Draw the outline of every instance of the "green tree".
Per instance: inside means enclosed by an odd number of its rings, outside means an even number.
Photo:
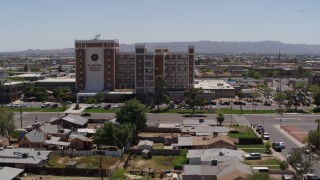
[[[255,91],[251,93],[250,94],[250,95],[253,99],[254,103],[255,102],[257,98],[261,97],[261,93],[260,93],[256,91]]]
[[[27,98],[35,97],[35,100],[38,101],[43,101],[47,99],[49,95],[46,89],[42,87],[34,86],[30,86],[26,88],[24,92],[24,96]]]
[[[250,174],[243,178],[245,180],[258,180],[256,179],[263,180],[271,180],[272,178],[271,179],[268,173],[252,173],[254,174]]]
[[[287,94],[283,92],[276,92],[272,95],[274,96],[274,100],[278,102],[280,101],[281,104],[286,98],[287,100]]]
[[[294,87],[293,86],[293,90],[289,90],[285,91],[288,102],[288,105],[289,107],[293,105],[295,108],[296,113],[297,111],[297,106],[301,103],[303,105],[307,104],[307,98],[306,100],[307,90],[303,83],[296,83]]]
[[[281,171],[282,170],[285,170],[289,168],[289,165],[287,161],[281,161],[279,166],[280,166]]]
[[[96,95],[94,97],[96,103],[99,102],[103,102],[105,98],[104,94],[100,93],[96,93]]]
[[[184,95],[184,96],[186,100],[186,102],[192,110],[192,113],[195,114],[195,112],[196,106],[200,106],[203,105],[203,98],[199,97],[201,96],[199,95],[203,93],[203,90],[200,88],[192,88],[185,90]]]
[[[313,104],[314,104],[316,105],[318,110],[319,110],[320,102],[320,87],[317,85],[312,85],[309,89],[312,93],[313,101],[314,99]]]
[[[163,77],[164,76],[159,75],[157,77],[156,75],[155,86],[155,94],[154,98],[156,99],[154,99],[156,106],[157,104],[157,111],[160,112],[160,104],[161,104],[164,99],[165,101],[165,81]]]
[[[89,104],[94,105],[92,104],[96,102],[94,97],[88,97],[85,101],[86,104]]]
[[[116,145],[120,148],[121,148],[128,145],[128,143],[132,141],[134,132],[135,132],[135,126],[131,124],[127,123],[124,124],[120,127],[122,128],[115,129],[115,145]]]
[[[301,179],[302,175],[307,173],[314,172],[313,165],[319,158],[310,153],[308,154],[304,152],[306,151],[305,147],[301,148],[292,148],[290,152],[289,153],[288,163],[295,169],[295,173],[296,179]]]
[[[267,152],[270,152],[271,145],[269,141],[268,140],[265,144],[265,149],[266,147]]]
[[[131,124],[136,126],[137,130],[141,130],[146,127],[146,120],[147,122],[146,113],[146,109],[144,105],[140,103],[137,99],[132,99],[130,100],[125,102],[125,103],[116,113],[116,115],[117,121],[121,123],[122,124],[127,123],[131,123]]]
[[[255,79],[260,79],[261,76],[259,71],[251,70],[250,69],[247,73],[247,76]]]
[[[114,145],[115,143],[115,129],[112,123],[113,122],[105,122],[102,128],[97,129],[96,133],[94,137],[94,142],[100,147],[102,145]]]
[[[307,139],[309,144],[314,145],[312,146],[316,147],[317,150],[319,150],[320,142],[319,137],[320,139],[320,119],[318,119],[314,121],[316,122],[314,123],[317,123],[317,130],[313,130],[309,131]]]
[[[121,168],[117,168],[117,169],[113,171],[111,176],[108,178],[111,180],[123,180],[127,179],[126,175],[124,174],[126,174],[126,170]]]
[[[217,117],[218,118],[216,118],[220,125],[221,126],[224,121],[225,118],[223,114],[220,113]]]
[[[56,99],[61,100],[65,97],[65,94],[71,92],[71,91],[70,87],[66,86],[60,86],[55,88],[54,88],[52,92],[53,92],[53,95]]]
[[[9,111],[5,109],[1,108],[0,109],[0,134],[8,139],[10,146],[11,144],[11,136],[14,132],[15,128],[14,121],[14,115],[12,111]]]

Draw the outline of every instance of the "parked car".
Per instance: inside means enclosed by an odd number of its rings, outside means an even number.
[[[258,133],[261,134],[264,132],[264,128],[262,127],[258,129]]]
[[[285,149],[285,143],[283,142],[278,142],[282,149]]]
[[[82,113],[81,116],[87,116],[88,117],[92,115],[89,113]]]
[[[246,160],[258,160],[262,158],[261,153],[249,153],[251,154],[246,154],[245,157]]]
[[[112,107],[114,108],[121,108],[121,106],[122,105],[118,104],[114,106]]]
[[[282,148],[279,142],[275,142],[277,143],[272,143],[272,148],[276,151],[281,152],[282,150]]]
[[[230,105],[230,102],[226,101],[227,102],[222,102],[221,105]]]
[[[108,104],[103,107],[105,109],[110,109],[111,108],[111,104]]]
[[[262,136],[264,140],[269,140],[270,138],[268,133],[266,132],[264,132]]]
[[[41,108],[45,108],[50,107],[50,104],[43,104],[42,103]]]
[[[67,104],[72,104],[72,102],[70,101],[66,101]]]
[[[56,103],[50,105],[51,108],[55,108],[58,107],[58,104]]]
[[[237,105],[246,105],[246,103],[242,101],[241,102],[237,101],[236,101],[232,104]]]

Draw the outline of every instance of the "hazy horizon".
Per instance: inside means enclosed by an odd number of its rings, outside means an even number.
[[[307,1],[293,0],[273,0],[267,1],[245,0],[227,0],[223,1],[213,0],[192,1],[176,0],[151,1],[145,0],[134,1],[126,0],[95,1],[75,0],[65,1],[61,0],[51,1],[32,0],[28,1],[0,1],[0,20],[2,24],[0,31],[0,52],[19,51],[30,49],[60,49],[72,47],[75,39],[91,39],[96,34],[101,34],[101,39],[119,39],[121,44],[161,42],[211,41],[224,42],[243,42],[278,41],[288,44],[303,44],[316,45],[320,44],[320,24],[318,20],[320,16],[320,1],[314,0]]]

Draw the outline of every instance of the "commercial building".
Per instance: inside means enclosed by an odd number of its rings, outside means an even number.
[[[117,92],[118,89],[133,89],[133,93],[138,94],[144,94],[153,93],[155,89],[155,80],[157,76],[161,76],[166,82],[166,86],[169,91],[182,91],[189,88],[192,88],[194,83],[194,46],[189,46],[187,52],[171,52],[167,49],[156,49],[153,51],[147,51],[145,44],[136,44],[134,52],[119,52],[119,40],[101,40],[95,39],[93,40],[75,40],[76,66],[76,90],[81,93],[89,93],[104,92],[108,94],[112,92]]]
[[[227,83],[223,80],[196,80],[194,86],[194,88],[201,88],[204,92],[202,95],[202,97],[206,99],[225,98],[234,98],[236,95],[236,90],[234,87]]]

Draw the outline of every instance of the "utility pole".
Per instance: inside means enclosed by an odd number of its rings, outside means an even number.
[[[22,125],[22,109],[21,105],[23,104],[20,104],[20,117],[21,129],[23,128]]]
[[[281,82],[281,78],[280,71],[279,72],[279,78],[278,89],[280,98],[279,96],[278,100],[279,110],[279,114],[282,116],[282,110],[281,103],[282,97]],[[280,49],[279,51],[278,61],[278,65],[279,71],[280,69],[280,58],[281,60]],[[281,119],[282,117],[280,117],[280,121],[281,123]]]

